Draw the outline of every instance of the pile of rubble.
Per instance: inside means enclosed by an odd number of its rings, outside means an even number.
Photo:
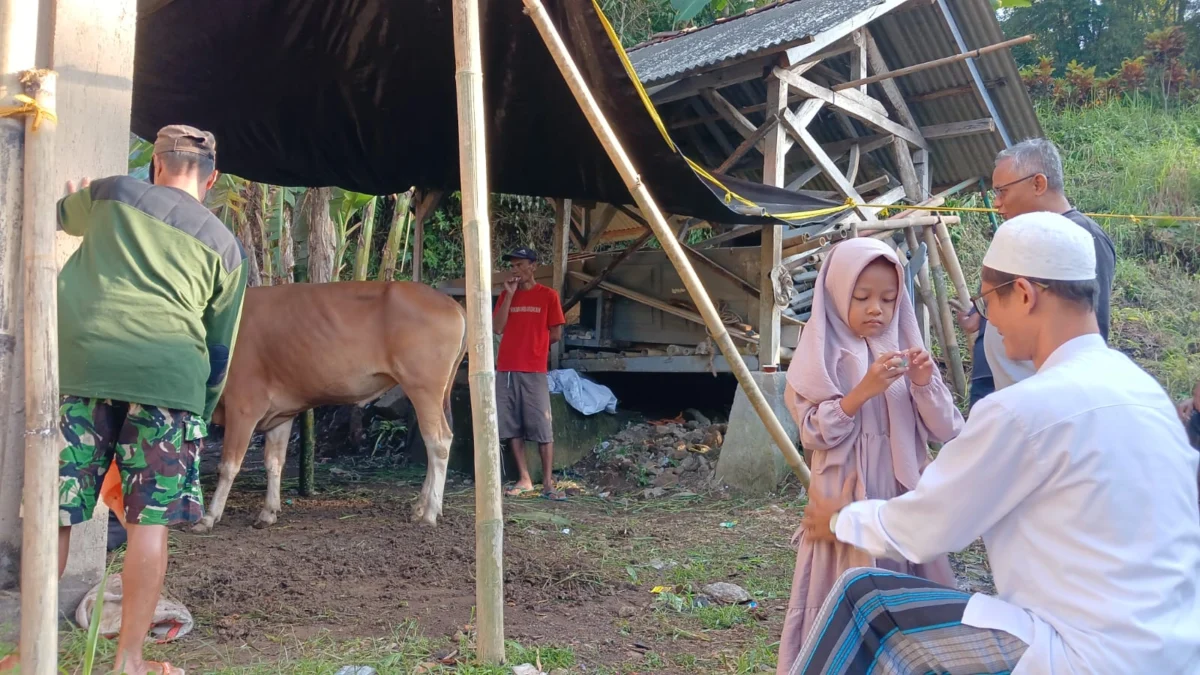
[[[608,482],[611,487],[642,491],[644,498],[661,497],[671,490],[702,488],[712,484],[717,461],[727,428],[727,424],[715,424],[696,410],[690,409],[675,418],[655,420],[631,426],[598,446],[595,458],[596,469],[624,480]]]

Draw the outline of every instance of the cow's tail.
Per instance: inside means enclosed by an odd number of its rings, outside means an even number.
[[[460,307],[460,315],[463,321],[463,334],[460,350],[455,362],[445,389],[443,406],[444,414],[448,425],[453,431],[453,422],[451,400],[451,396],[454,384],[466,354],[467,346],[467,319],[464,311]]]

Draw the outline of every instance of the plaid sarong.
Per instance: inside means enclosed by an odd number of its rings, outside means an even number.
[[[934,673],[950,675],[1007,674],[1015,667],[1028,646],[1007,632],[975,628],[961,623],[970,595],[920,578],[873,568],[853,568],[842,575],[828,596],[797,660],[791,667],[790,675],[867,675],[904,675]]]

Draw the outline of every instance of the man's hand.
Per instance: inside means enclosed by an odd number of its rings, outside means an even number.
[[[978,332],[981,326],[981,318],[979,314],[972,305],[964,307],[964,303],[955,298],[948,301],[954,310],[957,321],[961,329],[968,335]]]
[[[507,278],[504,282],[504,289],[510,297],[515,293],[520,283],[520,278],[514,275]]]
[[[855,475],[851,475],[845,482],[840,495],[833,499],[824,499],[814,492],[809,492],[809,500],[804,512],[801,527],[804,531],[805,538],[814,542],[837,542],[836,536],[830,527],[830,521],[834,513],[839,511],[854,500],[854,492],[857,480]]]
[[[1189,424],[1192,413],[1196,410],[1192,397],[1181,401],[1177,405],[1177,411],[1181,421],[1183,422],[1185,426]]]
[[[68,181],[66,185],[66,190],[67,194],[72,194],[81,189],[86,189],[90,184],[90,180],[87,176],[81,179],[79,187],[76,188],[74,181]]]
[[[909,361],[908,374],[912,384],[923,387],[929,385],[932,379],[935,365],[931,356],[926,350],[919,348],[912,348],[905,352]]]

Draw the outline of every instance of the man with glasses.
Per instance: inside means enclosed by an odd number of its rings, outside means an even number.
[[[1062,163],[1056,147],[1048,139],[1028,139],[998,154],[992,178],[995,206],[1005,220],[1024,214],[1041,211],[1061,214],[1089,233],[1095,245],[1098,294],[1095,307],[1101,337],[1107,341],[1110,318],[1110,297],[1115,268],[1115,249],[1111,240],[1096,222],[1073,207],[1065,196]],[[966,333],[982,332],[982,338],[976,341],[973,354],[970,405],[991,393],[1028,377],[1034,373],[1033,364],[1027,361],[1014,361],[1005,356],[1000,334],[977,312],[977,308],[968,307],[957,315],[960,325]]]
[[[1175,406],[1156,380],[1100,337],[1096,312],[1096,259],[1091,235],[1055,212],[1035,212],[1012,218],[999,228],[983,260],[982,289],[976,300],[1003,335],[1002,346],[1010,359],[1035,363],[1036,373],[980,402],[958,437],[946,444],[909,493],[892,499],[837,502],[812,492],[802,523],[806,539],[850,543],[872,557],[923,563],[984,538],[998,594],[972,594],[880,568],[853,568],[843,574],[824,603],[790,675],[864,673],[917,674],[1040,673],[1200,673],[1200,515],[1195,477],[1200,461],[1177,421]]]

